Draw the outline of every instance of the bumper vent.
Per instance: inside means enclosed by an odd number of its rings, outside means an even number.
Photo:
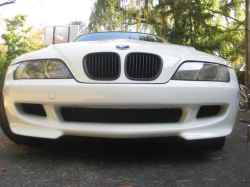
[[[197,115],[196,118],[201,118],[215,116],[220,112],[221,108],[221,106],[219,105],[213,105],[209,106],[201,106]]]
[[[40,104],[22,104],[22,107],[24,111],[28,114],[30,114],[40,116],[46,117],[47,115],[45,111],[43,106]]]
[[[118,109],[96,108],[88,108],[68,107],[63,107],[62,109],[61,107],[61,112],[62,116],[65,121],[78,122],[84,122],[107,123],[163,123],[178,122],[180,119],[182,115],[182,109],[126,109]]]
[[[86,55],[83,60],[83,64],[85,72],[90,79],[97,80],[114,80],[118,78],[120,74],[120,58],[118,54],[114,53],[92,53],[87,55]]]
[[[160,57],[156,55],[152,54],[144,53],[131,53],[127,55],[125,65],[126,76],[130,79],[135,80],[139,80],[143,81],[152,80],[156,79],[160,74],[162,69],[162,61]]]

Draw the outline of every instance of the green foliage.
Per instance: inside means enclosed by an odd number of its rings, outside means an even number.
[[[7,66],[5,57],[6,55],[5,47],[4,45],[0,45],[0,71],[1,69],[0,74],[0,84],[1,82],[1,81],[3,78],[5,74],[6,68]]]
[[[126,15],[121,6],[122,2],[115,0],[98,0],[94,5],[94,7],[92,13],[90,17],[90,22],[88,26],[89,30],[92,31],[99,32],[104,30],[109,31],[122,30],[123,25],[123,21],[126,19]]]
[[[159,35],[165,38],[171,43],[193,46],[198,50],[218,55],[233,63],[233,65],[244,62],[244,1],[224,0],[147,0],[137,1],[139,0],[122,0],[118,1],[112,0],[96,0],[90,17],[89,32],[107,30],[111,31],[123,30],[121,31],[132,30],[148,32]]]
[[[24,15],[18,14],[20,15],[16,15],[13,19],[3,19],[5,20],[7,29],[6,28],[6,33],[1,36],[4,42],[2,47],[0,51],[1,51],[0,68],[0,81],[4,78],[7,68],[13,59],[25,53],[33,51],[42,48],[42,32],[35,33],[33,32],[31,27],[25,28],[25,26],[26,16]]]

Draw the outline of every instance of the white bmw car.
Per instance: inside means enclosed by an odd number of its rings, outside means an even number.
[[[83,35],[77,38],[75,42],[50,46],[44,49],[23,55],[15,59],[8,68],[6,77],[1,89],[0,111],[1,119],[1,127],[6,136],[16,143],[22,144],[37,145],[47,143],[49,139],[56,139],[62,136],[67,135],[94,137],[121,138],[139,138],[177,136],[187,140],[196,140],[214,148],[222,148],[225,142],[225,137],[231,133],[235,122],[238,110],[239,94],[238,82],[234,71],[228,62],[217,57],[198,51],[191,47],[170,44],[156,36],[139,33],[119,32],[106,32]]]

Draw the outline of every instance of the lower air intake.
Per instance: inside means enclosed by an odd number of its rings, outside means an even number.
[[[43,106],[40,104],[22,104],[22,107],[24,111],[28,114],[40,116],[42,116],[46,117],[47,115],[45,111]]]
[[[201,106],[198,113],[196,117],[198,118],[202,118],[207,117],[215,116],[220,112],[221,108],[221,106],[219,105],[212,105],[208,106]]]
[[[63,107],[62,109],[61,107],[61,112],[62,116],[65,121],[78,122],[83,122],[106,123],[165,123],[178,122],[180,119],[182,115],[182,109],[176,109],[178,108],[170,109],[119,109],[97,108],[90,108],[70,107]]]

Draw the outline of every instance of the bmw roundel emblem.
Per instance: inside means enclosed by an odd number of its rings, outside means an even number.
[[[129,49],[129,46],[127,45],[117,45],[116,48],[120,50],[124,50]]]

